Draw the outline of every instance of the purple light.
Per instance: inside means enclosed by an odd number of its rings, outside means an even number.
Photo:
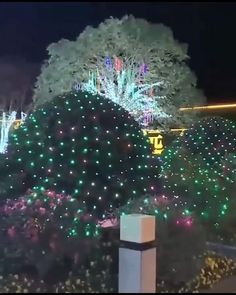
[[[110,58],[108,57],[106,57],[105,62],[106,67],[109,71],[112,67],[112,62]]]
[[[140,74],[140,75],[144,75],[147,74],[148,70],[148,68],[147,64],[142,64],[140,67],[140,72],[139,70]]]
[[[74,88],[77,92],[78,91],[80,90],[80,86],[79,83],[77,83]]]

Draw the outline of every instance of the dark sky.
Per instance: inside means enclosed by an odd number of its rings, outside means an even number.
[[[80,2],[28,3],[0,2],[0,55],[15,55],[26,58],[27,60],[41,63],[47,56],[46,49],[47,45],[62,38],[75,39],[87,25],[96,26],[106,18],[110,16],[121,17],[126,14],[132,14],[137,17],[141,17],[156,23],[162,23],[170,27],[173,31],[176,39],[189,45],[189,53],[191,57],[190,65],[198,77],[199,85],[205,92],[210,102],[236,102],[236,3],[230,2],[172,2],[122,2]]]

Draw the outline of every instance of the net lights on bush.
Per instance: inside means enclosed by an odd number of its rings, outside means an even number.
[[[227,213],[232,196],[229,192],[236,180],[235,160],[236,162],[236,126],[234,122],[221,118],[207,118],[194,125],[180,138],[174,143],[172,147],[164,152],[164,157],[162,163],[162,179],[164,187],[164,191],[169,195],[179,195],[185,204],[185,208],[191,212],[197,212],[200,217],[204,220],[212,220],[216,228]]]
[[[146,127],[152,124],[154,120],[170,117],[163,109],[161,101],[167,98],[158,94],[158,87],[163,86],[163,82],[148,83],[146,77],[148,74],[148,66],[144,63],[138,66],[134,63],[128,62],[128,63],[117,57],[113,59],[106,57],[104,65],[99,68],[97,66],[97,71],[89,73],[88,81],[80,84],[76,84],[75,88],[77,90],[81,89],[93,94],[98,94],[118,104],[130,113],[141,126]]]
[[[42,190],[51,189],[59,193],[68,194],[86,204],[87,212],[105,219],[105,212],[109,212],[124,203],[127,198],[137,198],[144,193],[156,191],[156,176],[154,172],[157,166],[157,160],[151,156],[151,147],[147,138],[143,134],[139,126],[125,110],[111,101],[104,98],[83,92],[65,94],[44,106],[44,108],[34,111],[28,118],[22,128],[14,131],[9,144],[9,152],[11,156],[6,158],[1,178],[4,183],[7,198],[24,192],[29,188]],[[7,180],[4,178],[8,174]]]
[[[178,196],[156,195],[151,195],[145,195],[137,200],[129,200],[123,207],[119,208],[116,212],[116,216],[135,213],[140,214],[145,214],[152,215],[156,216],[158,220],[162,221],[173,222],[175,226],[188,229],[192,228],[195,221],[195,217],[193,213],[186,209],[186,203]]]
[[[47,190],[49,191],[35,191],[28,193],[25,197],[21,197],[15,200],[7,200],[6,204],[0,209],[3,230],[6,230],[9,238],[23,237],[34,243],[38,242],[44,232],[53,225],[55,234],[57,231],[62,232],[65,238],[72,238],[76,236],[84,237],[85,236],[97,236],[99,233],[99,229],[96,225],[96,220],[93,220],[92,216],[87,216],[85,207],[75,199],[68,195],[60,194]]]

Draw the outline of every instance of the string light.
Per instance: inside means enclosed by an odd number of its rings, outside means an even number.
[[[163,82],[148,83],[146,77],[148,74],[148,66],[144,63],[138,66],[127,64],[116,56],[113,63],[111,58],[106,57],[105,62],[103,67],[95,72],[89,72],[89,76],[88,81],[81,83],[81,89],[93,94],[98,94],[112,101],[121,106],[129,112],[141,126],[148,126],[152,124],[153,120],[157,120],[161,118],[168,118],[172,116],[166,113],[162,105],[162,100],[167,98],[157,94],[158,88],[161,84],[163,88]]]
[[[16,120],[17,111],[13,111],[9,114],[8,114],[5,112],[2,113],[1,128],[0,147],[0,153],[2,154],[6,153],[8,144],[8,140],[9,136],[10,128],[15,124],[14,128],[18,128],[24,121],[26,118],[26,114],[22,112],[21,113],[21,118],[20,120]]]
[[[7,198],[24,193],[28,188],[45,190],[53,188],[57,193],[65,192],[73,197],[86,202],[87,210],[95,216],[102,216],[104,212],[121,205],[130,197],[138,198],[145,192],[153,191],[157,177],[154,171],[159,164],[151,155],[151,146],[146,136],[144,136],[137,122],[129,116],[128,112],[107,99],[84,92],[74,92],[61,96],[47,104],[42,109],[36,110],[26,119],[25,123],[21,128],[14,131],[9,143],[9,156],[2,164],[4,173],[2,180]],[[16,149],[17,144],[21,145],[21,149]],[[73,135],[70,131],[73,127]],[[90,109],[93,104],[94,110]]]
[[[161,177],[165,194],[172,196],[180,196],[183,208],[191,212],[195,212],[202,220],[210,226],[211,230],[219,232],[220,227],[215,225],[223,224],[224,217],[228,218],[228,213],[232,196],[231,195],[230,189],[236,180],[236,124],[226,119],[217,117],[215,118],[206,118],[193,125],[185,134],[173,143],[171,148],[164,151],[163,156]]]

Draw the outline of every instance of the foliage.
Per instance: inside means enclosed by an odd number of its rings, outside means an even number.
[[[168,149],[164,151],[163,156],[162,172],[163,192],[173,198],[177,197],[181,198],[183,207],[190,212],[194,212],[202,221],[202,222],[210,226],[209,233],[217,232],[222,234],[222,227],[224,222],[229,221],[235,224],[235,218],[231,215],[231,221],[228,213],[231,208],[235,208],[233,194],[235,186],[236,175],[234,165],[234,161],[236,154],[236,125],[228,120],[216,117],[217,118],[207,118],[200,121],[194,125]]]
[[[1,229],[0,234],[1,242],[0,251],[3,255],[0,259],[1,260],[0,283],[0,290],[5,293],[15,290],[27,292],[39,290],[36,292],[53,292],[57,291],[65,292],[69,290],[76,292],[93,292],[96,290],[107,291],[114,287],[114,280],[112,279],[113,269],[113,263],[109,254],[110,243],[102,229],[97,226],[95,220],[84,214],[78,201],[68,196],[49,191],[35,191],[15,200],[8,200],[2,208],[0,213]]]
[[[223,257],[218,255],[213,252],[213,253],[209,252],[211,253],[204,253],[204,265],[201,270],[200,273],[193,281],[185,285],[187,286],[180,291],[185,292],[190,292],[209,289],[215,286],[215,284],[226,278],[236,274],[236,264],[233,260],[226,257]]]
[[[143,134],[138,125],[123,109],[112,102],[101,97],[80,92],[66,94],[57,98],[31,114],[20,128],[14,131],[9,140],[8,153],[1,160],[1,173],[0,178],[2,194],[6,198],[13,197],[17,194],[23,194],[30,188],[49,189],[59,193],[69,194],[86,205],[87,213],[102,218],[105,213],[125,203],[128,198],[138,198],[142,193],[156,191],[154,169],[158,168],[156,161],[151,155],[151,147],[148,140]]]
[[[19,292],[24,293],[46,293],[51,291],[53,293],[87,293],[85,292],[94,293],[110,293],[118,291],[114,288],[109,288],[108,278],[110,278],[110,274],[103,271],[93,277],[90,272],[87,270],[85,279],[80,277],[78,274],[70,274],[66,280],[50,286],[46,285],[44,281],[34,278],[30,278],[26,275],[11,275],[0,277],[0,293],[15,293]],[[191,281],[187,283],[182,287],[171,288],[168,284],[163,281],[157,284],[157,290],[161,293],[186,293],[197,292],[204,290],[208,290],[223,279],[236,274],[235,268],[236,269],[235,263],[231,260],[217,255],[213,253],[204,253],[203,257],[204,259],[204,263],[198,275]],[[97,282],[93,279],[98,280]]]
[[[120,210],[121,213],[139,213],[157,216],[156,217],[156,241],[158,249],[157,256],[158,273],[157,276],[158,282],[163,281],[170,287],[175,287],[182,286],[184,282],[187,282],[193,279],[198,273],[202,265],[202,255],[205,249],[205,233],[197,218],[193,215],[189,215],[182,211],[181,203],[177,198],[174,202],[166,196],[156,196],[154,197],[146,196],[138,200],[131,201]]]
[[[87,83],[90,79],[90,74],[104,73],[104,63],[107,57],[111,57],[112,62],[117,58],[122,59],[123,69],[131,71],[135,76],[141,65],[147,65],[148,69],[148,74],[144,76],[145,84],[150,86],[156,83],[161,84],[154,91],[154,97],[156,90],[157,102],[161,112],[168,114],[173,115],[170,121],[165,121],[165,128],[171,125],[180,126],[187,124],[193,120],[193,113],[190,118],[187,112],[183,114],[178,112],[179,107],[197,105],[204,102],[203,94],[196,88],[196,78],[187,65],[188,58],[187,51],[187,46],[178,42],[174,39],[172,31],[168,28],[161,24],[152,24],[142,19],[138,19],[131,16],[126,16],[121,19],[110,18],[101,23],[98,28],[87,27],[78,37],[75,41],[71,41],[63,39],[56,43],[50,44],[47,49],[49,57],[42,67],[41,72],[37,80],[34,98],[36,107],[58,95],[70,91],[77,84]],[[117,76],[114,77],[112,82],[117,81]],[[128,82],[126,86],[132,86]]]
[[[35,280],[34,278],[30,278],[26,277],[28,276],[15,274],[15,275],[11,274],[3,277],[1,275],[0,280],[0,292],[3,293],[46,293],[47,291],[46,287],[43,281],[41,280]]]
[[[83,256],[89,249],[89,243],[96,242],[93,238],[98,237],[99,229],[96,225],[96,221],[84,213],[84,208],[77,200],[67,196],[50,191],[40,192],[42,191],[35,191],[15,200],[7,200],[6,204],[0,209],[1,231],[1,252],[4,253],[4,261],[10,263],[12,256],[15,264],[14,271],[20,270],[24,265],[33,265],[41,276],[46,274],[53,263],[58,259],[63,261],[64,257],[77,264],[83,260]],[[6,272],[5,268],[2,272]]]
[[[217,292],[214,287],[224,279],[236,274],[236,265],[233,260],[226,257],[220,256],[212,252],[205,252],[202,257],[205,260],[200,270],[198,275],[192,280],[186,283],[180,288],[170,288],[164,281],[158,284],[158,289],[160,293],[200,293],[209,292],[213,293],[213,290],[208,290],[213,288],[216,294]]]

